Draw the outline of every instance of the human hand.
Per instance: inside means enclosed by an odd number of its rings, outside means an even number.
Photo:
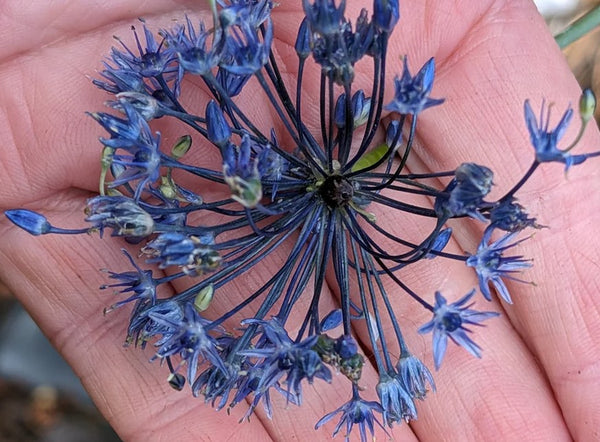
[[[393,433],[398,439],[450,440],[535,438],[592,440],[600,426],[598,385],[600,342],[600,311],[594,290],[600,282],[595,267],[599,261],[598,242],[590,229],[598,223],[599,196],[593,192],[599,175],[591,161],[571,170],[566,181],[559,165],[545,165],[518,195],[540,223],[551,227],[519,247],[519,253],[535,258],[535,266],[524,277],[533,279],[538,287],[516,284],[511,287],[514,306],[497,303],[484,308],[505,313],[476,334],[477,343],[484,349],[482,360],[474,360],[462,349],[451,348],[436,378],[437,391],[418,404],[419,420],[397,427]],[[337,389],[318,382],[304,390],[304,406],[285,410],[285,400],[275,399],[275,418],[270,422],[258,408],[257,418],[238,426],[236,422],[246,411],[243,404],[233,409],[231,418],[185,393],[174,393],[165,381],[167,370],[146,362],[153,354],[120,347],[127,328],[124,310],[103,317],[101,310],[114,301],[97,288],[108,281],[98,268],[122,271],[128,264],[114,238],[46,236],[34,239],[3,220],[0,274],[80,377],[96,403],[123,439],[223,440],[237,437],[253,440],[323,437],[334,423],[315,435],[313,425],[348,398],[342,380],[334,379]],[[197,2],[152,1],[141,4],[124,0],[91,8],[79,1],[26,6],[10,0],[1,7],[2,27],[15,43],[2,49],[0,101],[3,105],[0,202],[2,209],[24,207],[45,213],[54,225],[78,228],[85,200],[95,194],[100,170],[97,125],[82,113],[97,109],[107,95],[91,87],[87,74],[93,77],[115,34],[130,42],[127,27],[143,16],[151,29],[170,26],[171,19],[201,12]],[[433,55],[438,69],[433,95],[446,98],[446,103],[419,116],[418,143],[407,167],[413,172],[453,169],[464,160],[493,167],[498,188],[505,191],[523,175],[533,154],[522,116],[522,103],[527,97],[539,105],[543,97],[554,101],[559,112],[579,95],[577,85],[531,2],[403,2],[401,21],[392,35],[388,56],[388,91],[391,95],[393,75],[401,73],[400,55],[408,54],[413,70]],[[457,298],[478,284],[472,270],[436,259],[421,273],[402,273],[403,280],[430,302],[438,288]],[[290,2],[273,9],[276,37],[275,50],[286,61],[284,75],[293,77],[295,62],[291,48],[302,13],[300,2]],[[431,366],[431,343],[412,331],[430,319],[431,314],[408,300],[403,292],[393,286],[389,291],[404,324],[409,346]],[[248,278],[237,281],[225,297],[216,297],[208,313],[217,316],[231,309],[257,281]],[[453,250],[472,249],[482,232],[455,228]],[[408,236],[425,233],[420,226],[378,213],[378,222],[391,229],[399,225]],[[255,95],[240,102],[266,125],[276,125],[273,115],[265,115]],[[181,135],[181,129],[158,122],[167,146]],[[373,369],[366,369],[360,385],[373,392],[378,379]],[[594,128],[576,149],[589,150],[599,139]],[[278,268],[284,251],[259,267],[264,272]],[[202,92],[188,98],[190,105],[206,102]],[[207,156],[197,143],[190,155]],[[348,7],[347,17],[355,18],[357,10]],[[317,129],[318,119],[307,119]],[[228,324],[235,328],[239,317]],[[209,189],[202,196],[210,201]],[[208,160],[220,162],[217,154]]]

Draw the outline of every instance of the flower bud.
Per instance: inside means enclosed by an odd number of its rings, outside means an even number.
[[[192,142],[192,137],[189,135],[184,135],[178,139],[171,150],[171,154],[173,158],[178,159],[182,158],[189,150],[191,146]]]
[[[373,21],[376,26],[383,31],[391,32],[397,23],[400,17],[398,0],[374,0],[374,6]]]
[[[298,31],[298,36],[295,45],[295,49],[297,54],[300,59],[306,59],[310,54],[310,32],[308,23],[305,17],[302,22]]]
[[[207,286],[202,288],[196,296],[194,300],[194,305],[197,311],[200,312],[205,311],[209,306],[213,298],[214,292],[214,287],[212,283]]]
[[[354,128],[356,128],[366,123],[371,107],[371,98],[367,98],[362,90],[358,90],[352,97],[351,109]],[[341,94],[336,102],[335,113],[335,124],[340,128],[344,128],[346,121],[346,94]]]
[[[579,110],[582,121],[586,123],[592,118],[593,118],[596,106],[596,98],[592,90],[587,87],[582,93],[580,98],[579,105]]]
[[[222,148],[227,144],[231,136],[231,130],[219,105],[212,99],[208,104],[206,110],[206,115],[207,133],[208,139],[216,145]]]
[[[7,210],[5,214],[9,220],[19,227],[36,236],[48,233],[51,229],[51,225],[43,215],[26,209]]]

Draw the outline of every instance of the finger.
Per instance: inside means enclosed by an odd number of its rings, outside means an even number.
[[[123,269],[129,265],[119,250],[121,246],[111,239],[100,240],[84,236],[66,238],[53,236],[34,238],[23,232],[6,232],[7,227],[4,223],[2,256],[2,277],[27,308],[52,342],[82,379],[83,384],[99,408],[122,437],[127,440],[146,440],[158,434],[168,434],[179,440],[198,440],[209,435],[220,440],[239,436],[249,440],[265,440],[270,437],[257,419],[245,426],[231,425],[232,419],[241,418],[243,410],[235,410],[232,417],[214,411],[200,400],[182,392],[175,393],[166,382],[168,371],[148,362],[154,353],[150,344],[145,350],[123,347],[122,343],[126,334],[128,306],[103,316],[101,308],[113,302],[108,293],[97,288],[107,283],[106,276],[97,270],[101,267]],[[69,214],[54,216],[57,222],[69,218]],[[172,295],[163,291],[159,296],[163,297]]]
[[[477,360],[463,349],[450,344],[440,370],[434,373],[438,391],[429,393],[424,401],[416,401],[418,418],[410,425],[421,440],[485,440],[499,433],[507,435],[532,435],[550,438],[559,436],[568,439],[569,435],[551,390],[527,348],[505,316],[485,323],[486,327],[473,327],[473,338],[482,349],[483,359]],[[475,276],[463,261],[455,261],[439,257],[432,260],[425,260],[397,271],[396,276],[413,291],[433,305],[433,292],[440,289],[451,303],[478,285]],[[384,276],[384,285],[403,333],[408,349],[431,367],[433,359],[431,337],[418,335],[416,329],[431,319],[432,312],[425,309],[393,282]],[[367,209],[375,215],[379,226],[391,233],[417,244],[430,233],[435,221],[372,204]],[[392,357],[392,365],[397,363],[400,352],[394,338],[394,331],[382,302],[378,299],[383,328],[379,340],[387,340],[387,351]],[[363,227],[378,245],[392,253],[402,253],[402,247],[371,231],[365,222]],[[501,311],[497,301],[488,305],[478,293],[473,308],[482,311]],[[403,202],[414,204],[420,207],[430,207],[431,202],[423,198],[401,197]],[[456,244],[449,244],[445,251],[462,255],[464,250]],[[358,335],[365,343],[369,342],[366,327],[358,327]],[[498,414],[483,411],[497,408],[503,408]],[[358,289],[354,280],[352,292],[357,293]],[[451,227],[460,229],[460,220]]]
[[[590,163],[571,170],[567,182],[557,165],[545,165],[517,195],[523,205],[528,206],[541,224],[550,225],[551,232],[542,231],[523,246],[523,252],[536,260],[531,276],[539,286],[528,287],[511,284],[516,304],[506,309],[517,331],[541,362],[574,438],[591,439],[599,418],[592,410],[598,409],[598,325],[600,321],[598,303],[592,295],[598,285],[598,278],[588,265],[598,259],[596,240],[589,235],[589,226],[595,224],[600,203],[597,193],[588,191],[596,188],[597,173]],[[551,37],[531,39],[523,37],[523,29],[540,29],[535,35],[544,35],[545,24],[529,4],[517,7],[512,2],[476,27],[450,59],[440,64],[436,91],[447,99],[448,104],[423,115],[419,130],[423,145],[437,147],[420,156],[422,163],[436,168],[451,169],[463,161],[472,161],[493,166],[498,197],[518,180],[530,164],[533,152],[522,116],[522,103],[527,97],[540,103],[543,97],[557,102],[556,109],[563,109],[578,97],[578,88]],[[577,149],[589,152],[598,142],[596,128],[589,128],[585,140]],[[472,244],[476,240],[471,234],[462,245]],[[452,126],[440,125],[439,121],[452,121]],[[585,200],[576,200],[573,195],[586,195]],[[549,195],[540,199],[539,194]]]
[[[127,434],[127,439],[141,438],[153,433],[152,430],[170,431],[170,434],[182,434],[195,441],[206,431],[232,438],[241,428],[223,426],[224,416],[215,419],[210,408],[191,397],[172,405],[163,372],[148,368],[147,360],[153,353],[123,352],[120,343],[124,336],[125,321],[120,327],[108,327],[99,311],[111,301],[94,296],[88,302],[81,294],[97,293],[102,275],[96,271],[103,261],[109,266],[103,253],[110,254],[110,248],[90,248],[90,244],[81,244],[81,251],[63,238],[55,238],[34,248],[35,241],[21,241],[21,234],[3,243],[3,249],[11,257],[11,271],[7,278],[14,283],[13,288],[84,381],[93,398],[121,435]],[[68,96],[57,92],[63,90],[65,79],[75,76],[77,89],[92,90],[84,77],[84,66],[57,63],[62,69],[51,72],[56,75],[42,75],[47,64],[55,64],[71,47],[69,44],[49,44],[38,58],[23,56],[25,75],[19,76],[19,63],[7,60],[2,67],[3,78],[13,81],[14,88],[1,96],[9,125],[3,129],[14,143],[5,163],[8,173],[4,175],[2,205],[10,206],[25,199],[43,199],[45,211],[58,210],[63,201],[55,192],[74,183],[86,188],[93,171],[97,169],[97,150],[77,150],[78,147],[89,144],[87,125],[81,129],[77,122],[82,119],[87,94]],[[258,421],[244,431],[251,441],[269,438]],[[181,426],[179,419],[201,407],[199,424]],[[84,201],[78,198],[74,210],[69,209],[62,219],[52,221],[70,225],[73,222],[71,213],[79,214]],[[89,61],[83,48],[75,59],[85,64]],[[39,161],[39,152],[51,152],[47,162]],[[72,38],[84,48],[92,39]],[[107,260],[119,263],[118,268],[123,268],[123,256]],[[41,87],[33,92],[26,84],[37,82]],[[70,201],[66,205],[73,209],[73,192],[64,198]],[[48,290],[57,295],[48,299],[40,296]],[[87,275],[85,262],[92,268],[93,276]],[[23,247],[32,254],[19,254]],[[148,399],[150,406],[138,409]],[[147,416],[156,417],[148,425]],[[31,113],[24,119],[24,110]],[[85,67],[97,65],[97,60]],[[56,105],[62,112],[54,112]],[[59,198],[48,199],[48,194]],[[108,45],[108,35],[103,40]]]
[[[4,141],[1,166],[3,184],[0,194],[1,200],[11,207],[28,200],[42,199],[59,189],[77,187],[89,190],[97,190],[100,170],[98,136],[108,136],[93,119],[85,116],[85,112],[109,110],[101,105],[104,101],[114,98],[92,85],[90,77],[99,77],[98,71],[103,69],[102,62],[112,46],[121,46],[112,36],[120,36],[135,50],[135,41],[130,28],[132,24],[140,25],[136,17],[144,16],[157,28],[173,26],[173,18],[183,18],[186,2],[144,2],[144,11],[126,1],[105,4],[96,10],[82,3],[65,1],[46,6],[43,14],[38,8],[16,8],[16,2],[5,2],[7,15],[0,14],[2,28],[30,34],[18,39],[18,46],[6,45],[7,51],[0,55],[0,80],[4,86],[0,92],[0,135]],[[176,141],[167,130],[163,135],[163,143],[168,146]],[[31,26],[46,29],[45,33],[31,33]],[[89,14],[94,14],[94,20],[81,19]],[[154,130],[162,130],[160,123]],[[197,8],[200,13],[207,8]]]
[[[469,370],[460,369],[458,364],[450,363],[449,373],[443,382],[448,394],[443,396],[435,395],[424,403],[420,418],[413,427],[421,438],[429,437],[433,440],[450,437],[458,439],[469,437],[492,437],[499,432],[514,434],[531,432],[538,435],[540,431],[549,437],[559,436],[567,438],[568,434],[549,387],[545,382],[534,360],[507,321],[497,328],[490,327],[481,331],[485,344],[494,343],[491,350],[483,343],[485,360],[482,365],[482,370],[475,375]],[[427,262],[427,269],[419,268],[416,272],[404,271],[400,272],[402,280],[419,293],[429,293],[429,299],[436,288],[445,288],[457,298],[477,284],[473,275],[463,264],[461,268],[454,266],[438,269],[437,265]],[[376,212],[378,223],[403,237],[423,238],[432,228],[414,229],[415,220],[404,218],[388,209],[387,213],[368,207]],[[415,328],[430,319],[423,311],[410,305],[406,300],[407,295],[393,285],[389,289],[389,295],[402,317],[420,321]],[[500,400],[511,404],[512,411],[500,415],[490,414],[482,418],[480,409],[491,408]],[[507,392],[504,388],[514,382],[513,372],[528,373],[519,380],[517,388]],[[423,348],[423,341],[411,336],[409,329],[407,339],[416,346]],[[521,393],[525,390],[530,394],[525,401]],[[473,401],[474,396],[478,398],[480,392],[485,399]],[[386,334],[393,335],[388,322]],[[382,241],[389,246],[387,250],[394,250],[393,245]],[[368,342],[364,328],[361,335]],[[470,363],[478,369],[477,360]],[[456,410],[456,413],[447,413],[448,409]],[[443,40],[449,47],[453,42]],[[556,423],[549,427],[546,422]],[[427,348],[431,349],[431,344],[426,343]],[[532,405],[541,403],[545,406]],[[485,308],[478,304],[479,309]]]
[[[74,0],[62,0],[40,3],[25,3],[13,0],[6,0],[0,6],[0,28],[5,32],[3,40],[12,42],[0,48],[0,63],[10,60],[22,55],[48,47],[65,40],[74,42],[92,31],[100,31],[105,27],[112,27],[121,21],[127,28],[139,17],[146,17],[163,15],[168,21],[173,13],[181,17],[180,10],[207,10],[208,6],[192,0],[150,0],[142,3],[129,0],[115,0],[110,2],[97,2],[92,5]],[[109,45],[110,39],[104,41]]]

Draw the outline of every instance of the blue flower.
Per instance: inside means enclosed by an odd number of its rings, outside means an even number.
[[[270,18],[265,21],[264,27],[265,31],[262,37],[259,29],[248,22],[243,22],[226,28],[225,42],[222,54],[220,59],[219,66],[231,73],[242,76],[247,75],[252,75],[259,71],[267,62],[273,39],[273,27]]]
[[[218,104],[213,99],[207,104],[206,111],[207,133],[207,138],[213,143],[223,149],[227,145],[232,134],[231,129],[224,116]]]
[[[445,220],[452,217],[467,215],[471,217],[485,222],[486,218],[479,212],[484,202],[483,198],[490,192],[492,185],[493,173],[489,168],[472,163],[463,163],[456,169],[454,178],[448,185],[442,194],[438,195],[435,201],[435,209],[437,216],[441,219]]]
[[[305,17],[301,23],[298,32],[297,38],[295,44],[295,50],[300,60],[303,61],[309,56],[311,52],[310,41],[311,37],[311,33],[310,26],[308,21]]]
[[[114,149],[123,148],[130,148],[136,146],[140,141],[145,142],[150,142],[153,137],[150,129],[147,123],[139,112],[137,112],[133,106],[125,102],[122,107],[126,118],[119,118],[107,113],[90,113],[90,116],[100,124],[111,136],[109,139],[101,138],[101,142],[106,146]]]
[[[318,421],[315,427],[317,429],[332,419],[338,414],[341,414],[340,421],[336,426],[333,433],[334,438],[343,426],[345,426],[345,440],[348,441],[354,425],[358,425],[361,439],[361,442],[367,442],[367,429],[374,437],[374,423],[377,423],[385,432],[385,429],[379,420],[375,417],[375,413],[383,414],[383,408],[378,402],[372,401],[366,401],[359,397],[357,388],[354,388],[352,399],[334,411],[326,415]]]
[[[207,327],[212,323],[199,315],[192,305],[186,304],[183,310],[183,318],[175,318],[171,315],[158,312],[152,312],[148,316],[157,326],[162,326],[161,337],[154,345],[157,349],[156,354],[152,359],[162,359],[177,356],[181,357],[180,367],[187,363],[187,378],[189,383],[193,383],[196,379],[196,374],[199,363],[205,360],[223,372],[228,372],[219,354],[216,339],[209,335]]]
[[[391,32],[399,20],[400,16],[399,9],[399,4],[398,0],[374,0],[374,22],[377,27],[387,32]]]
[[[510,198],[500,202],[500,203],[492,208],[489,213],[490,225],[488,228],[497,228],[509,232],[518,232],[528,227],[541,228],[541,226],[537,224],[535,218],[530,218],[523,206],[516,202],[514,198]]]
[[[465,327],[467,325],[480,325],[481,322],[490,318],[500,316],[495,312],[481,312],[468,308],[473,304],[465,305],[475,295],[475,290],[473,290],[454,303],[448,304],[443,295],[437,291],[435,295],[436,301],[433,311],[434,315],[432,320],[422,326],[417,331],[422,334],[433,331],[433,352],[435,368],[438,370],[446,351],[448,338],[468,351],[473,355],[477,357],[481,357],[481,348],[467,335],[472,331]]]
[[[101,142],[111,150],[109,156],[115,177],[114,181],[108,187],[113,188],[126,184],[135,186],[134,198],[137,200],[148,186],[157,180],[160,175],[160,168],[162,164],[162,156],[159,148],[160,144],[160,134],[153,135],[147,122],[131,103],[126,100],[120,100],[119,105],[124,111],[127,118],[123,119],[104,113],[91,113],[90,115],[104,127],[111,135],[110,139],[101,138]]]
[[[477,357],[482,352],[470,336],[470,328],[498,314],[474,310],[469,303],[476,290],[449,305],[439,291],[433,306],[405,282],[404,269],[418,263],[462,262],[475,268],[484,297],[491,298],[490,283],[510,303],[504,280],[530,264],[524,256],[503,256],[514,245],[511,234],[490,242],[496,228],[510,233],[538,225],[516,201],[516,194],[543,161],[560,161],[568,167],[600,153],[573,156],[556,146],[572,115],[569,109],[553,132],[544,113],[538,123],[526,101],[525,113],[537,159],[519,181],[496,201],[488,200],[495,177],[490,168],[467,161],[451,171],[408,172],[422,111],[444,101],[430,97],[435,77],[435,62],[431,58],[413,77],[405,60],[390,102],[388,48],[395,45],[390,36],[400,17],[398,0],[374,0],[372,14],[363,8],[354,22],[345,16],[346,0],[302,0],[304,16],[291,53],[274,46],[273,0],[211,0],[212,23],[186,21],[154,34],[143,24],[143,35],[134,30],[135,46],[114,48],[94,84],[110,94],[109,111],[89,114],[109,133],[102,139],[100,195],[86,202],[86,228],[64,229],[52,226],[43,215],[22,208],[5,212],[10,221],[32,234],[81,234],[110,229],[137,250],[128,257],[134,269],[107,271],[109,282],[101,287],[113,289],[124,298],[106,309],[132,306],[125,344],[153,345],[170,385],[178,390],[190,383],[192,393],[218,409],[249,403],[248,419],[260,405],[271,418],[274,395],[282,395],[289,404],[302,405],[304,385],[330,383],[333,370],[347,378],[352,399],[317,422],[317,428],[339,415],[335,435],[344,427],[347,437],[356,426],[363,440],[379,426],[417,418],[416,402],[436,387],[429,369],[408,350],[397,302],[414,302],[433,313],[433,319],[419,329],[420,333],[432,332],[435,368],[439,369],[449,338]],[[489,224],[474,255],[445,250],[454,228],[468,217]],[[368,331],[369,360],[378,371],[377,403],[359,397],[365,360],[354,331],[363,327]],[[593,114],[594,99],[588,91],[580,104],[583,125]],[[153,129],[159,117],[164,125],[184,132],[163,138]],[[382,141],[383,111],[395,112]],[[395,226],[377,221],[377,213],[402,222]],[[229,300],[229,309],[213,310],[218,297]],[[166,269],[165,276],[157,277],[144,264]],[[323,296],[333,294],[337,297],[333,313]],[[203,108],[192,98],[200,94],[206,97]],[[355,66],[361,66],[363,75],[357,85]],[[423,231],[422,237],[408,236],[407,231]],[[235,326],[236,318],[245,318],[242,328]],[[400,359],[393,362],[391,355],[399,349]],[[297,64],[289,63],[289,55],[298,56]],[[403,223],[414,224],[418,229],[405,229]],[[392,301],[390,282],[396,288]]]
[[[397,423],[403,420],[407,421],[417,419],[417,411],[413,400],[411,396],[404,386],[401,378],[395,373],[388,374],[384,372],[380,377],[376,390],[380,400],[383,413],[383,420],[391,427],[393,423]]]
[[[100,72],[100,76],[104,78],[104,80],[98,79],[92,79],[93,84],[102,89],[113,94],[117,94],[123,92],[145,92],[147,87],[145,82],[143,76],[139,73],[126,66],[113,66],[107,62],[103,62],[105,69]]]
[[[306,16],[306,20],[313,32],[325,35],[334,34],[339,31],[339,27],[343,23],[346,1],[342,0],[339,2],[339,6],[336,6],[335,0],[316,0],[311,5],[310,0],[302,0],[303,6]]]
[[[120,288],[119,294],[125,294],[132,293],[130,297],[126,299],[113,304],[103,310],[105,314],[113,310],[131,302],[135,302],[132,313],[132,317],[136,316],[146,309],[156,304],[156,291],[157,281],[153,278],[151,270],[142,270],[135,262],[129,253],[123,249],[123,253],[125,254],[135,270],[126,272],[118,273],[112,271],[106,270],[110,278],[120,281],[113,284],[103,284],[99,289]]]
[[[407,58],[405,56],[402,76],[394,79],[395,92],[393,100],[384,109],[401,114],[411,114],[416,115],[428,108],[443,103],[444,99],[433,99],[429,97],[433,84],[435,72],[435,63],[433,57],[426,63],[414,77],[409,73]]]
[[[276,387],[285,376],[286,391],[295,403],[302,404],[302,392],[301,381],[306,379],[311,385],[316,377],[330,383],[331,381],[331,372],[325,365],[317,352],[313,349],[319,336],[311,336],[298,343],[292,341],[278,319],[274,318],[268,321],[262,321],[250,318],[243,323],[247,325],[256,324],[261,326],[264,332],[263,341],[253,349],[241,351],[241,355],[253,358],[259,358],[258,362],[254,365],[251,371],[260,373],[254,394],[261,395],[265,393],[272,387]]]
[[[248,394],[252,391],[243,387],[246,377],[240,374],[246,372],[249,367],[248,364],[241,362],[239,357],[231,361],[232,350],[238,341],[234,339],[230,339],[228,343],[222,344],[224,336],[217,337],[217,348],[221,349],[220,356],[227,371],[223,371],[219,366],[212,365],[208,365],[204,371],[196,378],[192,385],[192,391],[194,396],[203,395],[206,403],[209,403],[218,410],[224,408],[227,404],[230,396],[235,389],[238,388]],[[245,395],[238,400],[234,399],[230,405],[232,407],[236,405],[239,401],[245,399],[247,395]]]
[[[253,27],[257,28],[269,19],[271,10],[274,6],[272,0],[254,0],[250,1],[246,0],[216,0],[222,7],[219,14],[219,21],[222,26],[240,25],[245,23]]]
[[[121,92],[116,95],[117,100],[108,102],[106,103],[113,108],[123,113],[127,112],[123,104],[124,103],[134,108],[143,119],[147,121],[154,119],[160,118],[167,114],[169,111],[164,104],[152,96],[145,93],[141,93],[132,91]]]
[[[403,140],[401,128],[399,120],[393,119],[388,125],[386,131],[386,137],[385,142],[388,147],[396,152]]]
[[[252,77],[251,75],[244,75],[236,74],[225,69],[219,67],[217,74],[216,79],[220,86],[226,93],[230,98],[234,97],[240,94],[246,84]]]
[[[181,78],[181,73],[176,63],[176,53],[162,41],[158,43],[153,34],[143,22],[143,31],[145,39],[145,45],[141,42],[136,29],[132,27],[136,43],[137,54],[128,48],[120,39],[116,38],[125,51],[112,47],[110,60],[104,62],[105,69],[99,73],[105,80],[94,79],[92,83],[108,92],[115,94],[127,92],[147,93],[162,101],[166,105],[172,104],[173,99],[178,96]]]
[[[260,159],[265,157],[258,157],[252,154],[252,148],[250,138],[245,134],[239,147],[229,143],[222,149],[223,161],[223,170],[224,178],[231,190],[233,199],[241,204],[245,207],[252,208],[258,205],[263,196],[261,176],[260,171],[265,169],[259,165]]]
[[[589,156],[589,154],[570,155],[569,148],[564,150],[558,149],[557,144],[563,136],[572,118],[573,112],[571,106],[566,110],[556,127],[552,130],[549,129],[550,121],[550,105],[547,109],[543,103],[542,105],[539,121],[535,115],[528,100],[526,100],[524,106],[525,119],[530,136],[531,143],[535,149],[536,161],[540,163],[547,162],[560,162],[565,164],[565,172],[573,165],[577,165],[585,161]]]
[[[261,178],[261,182],[267,184],[271,191],[271,201],[274,201],[277,195],[279,184],[283,179],[285,174],[289,172],[290,162],[284,157],[279,155],[277,151],[271,148],[269,144],[255,144],[251,147],[256,154],[256,159],[257,171]],[[271,145],[278,146],[278,143],[273,133],[272,138]]]
[[[428,368],[417,358],[411,354],[402,354],[396,367],[402,381],[402,385],[411,398],[416,399],[424,399],[428,390],[427,385],[431,386],[431,390],[435,391],[435,383],[432,375]]]
[[[151,215],[136,204],[134,200],[126,197],[119,197],[99,196],[88,200],[85,212],[87,216],[86,221],[92,223],[95,229],[99,229],[101,236],[105,228],[112,228],[112,236],[141,237],[145,237],[154,232],[155,224]]]
[[[371,99],[366,97],[363,90],[359,90],[352,96],[349,120],[352,124],[354,129],[361,126],[367,121],[369,113],[370,113]],[[341,94],[336,102],[335,113],[335,122],[339,129],[346,127],[346,94]]]
[[[376,36],[374,26],[368,19],[367,11],[363,9],[357,19],[354,32],[350,23],[344,19],[337,19],[338,14],[343,14],[344,3],[340,3],[339,9],[335,9],[333,2],[323,1],[317,1],[311,10],[317,10],[321,11],[313,20],[307,15],[307,19],[311,32],[309,36],[309,46],[312,52],[315,62],[321,65],[323,71],[336,83],[340,85],[348,85],[354,80],[354,65],[367,54],[372,52]],[[301,39],[296,43],[298,54],[302,52],[303,44]],[[328,14],[320,9],[328,10],[333,8],[336,13]]]
[[[159,268],[163,269],[172,266],[177,266],[182,267],[183,271],[191,275],[201,275],[208,271],[214,271],[219,265],[222,259],[214,248],[214,239],[212,235],[208,234],[201,236],[189,235],[173,232],[166,232],[161,234],[144,246],[142,252],[150,257],[148,263],[159,263]]]
[[[230,405],[232,407],[252,396],[253,398],[248,409],[240,421],[245,420],[249,420],[258,405],[262,402],[265,413],[269,419],[273,419],[273,410],[271,398],[271,388],[259,388],[264,373],[260,366],[254,366],[250,365],[247,375],[240,377],[239,385],[236,393]],[[281,390],[277,382],[272,387],[285,395],[285,391]],[[286,403],[293,403],[299,405],[288,395]]]
[[[182,25],[177,25],[173,31],[161,31],[169,45],[177,56],[181,70],[186,71],[193,74],[204,75],[208,73],[217,66],[221,58],[224,44],[224,40],[221,31],[217,29],[210,42],[211,33],[205,29],[204,23],[200,23],[197,30],[194,26],[190,18],[186,16],[186,22],[187,28]]]
[[[178,323],[183,320],[183,312],[179,303],[170,299],[158,300],[154,305],[147,305],[131,313],[125,344],[127,346],[131,344],[145,348],[147,343],[163,333],[168,332],[170,327],[163,322],[159,323],[152,319],[152,315],[158,315],[163,318],[168,318],[171,323]]]
[[[170,64],[175,60],[175,56],[170,47],[164,47],[162,42],[159,44],[154,37],[154,34],[147,28],[145,23],[142,23],[145,40],[145,46],[141,43],[136,29],[132,27],[135,37],[138,54],[136,54],[132,51],[119,39],[118,40],[126,51],[123,52],[113,47],[112,50],[112,59],[120,66],[127,66],[133,71],[138,73],[144,77],[156,77],[160,75],[177,72],[177,67]]]
[[[336,309],[331,311],[328,315],[325,316],[321,322],[320,326],[322,332],[326,332],[335,328],[342,324],[343,316],[341,309]]]
[[[502,278],[506,278],[521,282],[523,281],[512,276],[514,274],[532,266],[531,261],[520,256],[503,256],[505,251],[521,243],[523,240],[511,243],[517,233],[510,233],[506,234],[496,241],[490,243],[492,230],[487,229],[479,245],[476,253],[468,257],[466,262],[467,266],[473,267],[477,274],[479,281],[479,287],[486,300],[491,301],[491,296],[489,284],[492,283],[502,298],[508,303],[513,303],[510,294]]]
[[[439,234],[435,237],[432,244],[431,244],[429,253],[426,254],[425,258],[432,259],[436,257],[438,253],[442,251],[446,246],[450,240],[452,233],[452,228],[447,228],[442,230],[441,230]]]

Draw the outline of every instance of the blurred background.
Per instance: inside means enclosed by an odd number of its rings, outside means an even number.
[[[600,98],[600,29],[595,29],[577,41],[568,46],[564,51],[567,60],[582,88],[591,88]],[[600,6],[600,0],[534,0],[540,11],[546,18],[549,27],[553,34],[560,32],[570,23],[591,9]],[[600,122],[600,106],[597,106],[595,116],[596,122]]]
[[[0,282],[0,442],[119,442],[119,438],[98,412],[76,376],[64,360],[53,348],[30,317],[19,305],[4,285]]]
[[[120,440],[97,411],[76,376],[49,343],[26,312],[18,304],[4,285],[0,281],[0,442],[97,442],[111,442]],[[590,87],[600,94],[600,63],[594,63],[599,56],[600,33],[596,30],[569,46],[565,51],[567,59],[582,87]],[[600,0],[534,0],[540,11],[546,18],[551,31],[555,34],[559,32],[569,23],[585,12],[600,4]]]

